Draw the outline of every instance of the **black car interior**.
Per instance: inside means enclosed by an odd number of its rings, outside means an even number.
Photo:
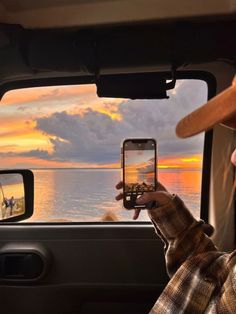
[[[26,29],[20,25],[0,24],[0,95],[3,96],[9,90],[29,87],[58,85],[95,83],[99,97],[124,97],[134,99],[160,99],[167,98],[167,91],[175,87],[176,80],[183,78],[201,78],[207,82],[209,98],[213,97],[219,89],[218,80],[221,69],[219,63],[231,67],[235,64],[236,48],[235,34],[236,26],[236,18],[203,18],[177,21],[169,20],[155,22],[107,26],[80,27],[45,29]],[[157,237],[150,223],[67,223],[4,223],[0,224],[0,278],[1,312],[11,314],[20,313],[24,314],[107,313],[113,314],[128,313],[148,313],[169,280],[166,273],[162,242]],[[213,134],[211,130],[205,137],[202,190],[201,201],[201,217],[208,221],[211,161]],[[230,73],[220,86],[222,88],[233,74]],[[28,269],[33,265],[31,271],[23,273],[24,266]]]

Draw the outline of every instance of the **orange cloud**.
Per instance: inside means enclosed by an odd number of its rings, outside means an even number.
[[[70,114],[79,114],[83,115],[83,112],[90,108],[95,111],[108,115],[112,120],[121,120],[122,118],[118,111],[118,106],[124,99],[120,99],[98,98],[96,94],[96,86],[93,84],[88,84],[86,85],[54,86],[22,89],[9,91],[3,97],[1,101],[1,106],[8,106],[12,105],[17,106],[18,111],[16,114],[19,118],[19,111],[21,111],[21,115],[29,116],[31,111],[31,119],[41,116],[49,115],[55,112],[65,111]],[[35,102],[39,104],[36,106],[29,106]],[[10,115],[8,121],[12,119],[12,115]],[[66,99],[66,104],[64,103]]]
[[[122,120],[122,116],[118,113],[114,112],[110,112],[106,109],[101,107],[96,109],[98,110],[97,111],[104,114],[108,115],[112,120],[118,120],[118,121]]]
[[[56,98],[66,98],[73,97],[85,94],[91,94],[96,95],[96,86],[91,84],[87,84],[85,85],[79,85],[57,86],[49,86],[33,88],[29,88],[12,90],[4,94],[4,95],[1,101],[1,105],[9,105],[27,103],[33,102],[37,101],[52,100]]]
[[[94,99],[89,101],[88,101],[82,105],[78,106],[74,106],[73,108],[68,110],[67,112],[72,115],[79,114],[82,116],[85,114],[88,109],[102,113],[108,116],[113,120],[118,120],[118,121],[122,120],[122,116],[118,113],[119,105],[124,100],[122,99],[113,99],[108,101],[104,98],[98,99],[94,97]]]
[[[8,151],[19,153],[19,152],[28,151],[34,149],[44,149],[48,151],[52,151],[52,146],[49,140],[47,135],[46,135],[34,128],[36,124],[32,121],[27,123],[25,121],[12,119],[11,121],[5,121],[1,124],[0,139],[1,137],[0,146],[0,151],[3,152],[10,152]]]

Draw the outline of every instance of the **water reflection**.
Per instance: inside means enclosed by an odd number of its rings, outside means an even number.
[[[177,194],[183,199],[185,203],[188,207],[193,213],[198,218],[200,214],[200,201],[201,179],[202,175],[200,170],[171,170],[167,169],[165,170],[159,171],[158,177],[159,179],[171,193]]]
[[[54,217],[55,208],[60,205],[60,199],[57,200],[56,195],[57,187],[56,170],[40,170],[38,171],[34,171],[35,192],[34,199],[34,212],[33,216],[28,221],[34,220],[32,221],[48,221],[49,217]],[[60,215],[57,217],[60,218]]]
[[[100,221],[107,217],[115,217],[120,221],[132,221],[132,212],[123,209],[121,202],[114,201],[117,193],[114,187],[121,177],[121,170],[105,169],[106,170],[70,169],[64,170],[38,170],[34,171],[35,179],[35,207],[34,214],[30,220],[31,221]],[[199,211],[201,175],[201,171],[187,171],[160,169],[158,173],[159,180],[165,185],[170,192],[180,195],[195,215],[199,216]],[[149,220],[146,211],[141,212],[140,220]]]

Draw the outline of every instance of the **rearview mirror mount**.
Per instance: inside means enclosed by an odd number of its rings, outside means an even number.
[[[167,77],[161,73],[137,73],[135,74],[129,74],[107,75],[101,75],[96,79],[97,93],[98,97],[104,97],[138,99],[165,99],[169,98],[167,95],[167,90],[174,89],[176,81],[175,75],[172,76],[172,80],[169,82],[167,82],[168,77]]]

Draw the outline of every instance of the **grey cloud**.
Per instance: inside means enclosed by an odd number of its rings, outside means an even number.
[[[13,174],[7,173],[9,174],[0,174],[0,182],[4,188],[4,184],[5,185],[20,184],[23,183],[23,179],[22,175],[18,173],[19,174],[15,173],[17,174]]]
[[[18,106],[17,109],[19,111],[25,111],[29,108],[27,106],[23,105],[22,106]]]
[[[18,152],[18,156],[31,157],[37,157],[43,159],[50,159],[50,155],[47,151],[38,149],[34,150],[32,150],[27,152],[19,153]]]
[[[60,92],[59,88],[57,88],[47,91],[47,93],[41,95],[38,99],[39,100],[50,100],[54,98],[57,98],[59,96]]]
[[[31,156],[36,156],[43,159],[47,159],[60,160],[102,163],[113,162],[117,162],[119,158],[119,150],[121,141],[125,138],[134,137],[153,137],[157,139],[159,143],[159,151],[162,156],[170,156],[174,154],[186,154],[201,153],[202,149],[202,136],[198,136],[187,140],[180,140],[175,137],[175,126],[178,120],[186,114],[194,109],[191,104],[199,105],[204,102],[204,94],[202,86],[195,86],[193,93],[193,82],[189,81],[178,85],[178,93],[170,95],[170,99],[166,100],[138,100],[134,101],[128,100],[121,103],[118,107],[118,113],[123,117],[121,121],[113,120],[105,114],[88,109],[83,115],[71,115],[66,112],[54,113],[49,117],[39,118],[36,120],[37,124],[37,129],[51,136],[50,140],[55,151],[51,154],[40,150],[34,150],[24,155]]]
[[[158,146],[159,148],[160,155],[167,156],[174,155],[172,154],[179,155],[183,154],[183,153],[192,155],[193,154],[201,154],[203,151],[203,147],[204,133],[193,138],[185,139],[174,139],[166,141],[161,142],[160,141]]]
[[[120,126],[120,122],[113,120],[105,114],[93,111],[90,108],[84,115],[83,117],[79,115],[70,115],[65,112],[53,114],[50,118],[42,118],[37,120],[37,127],[42,131],[52,135],[56,135],[56,139],[51,138],[51,142],[54,148],[54,152],[53,157],[59,159],[75,161],[94,162],[108,162],[117,160],[117,155],[119,151],[120,138],[123,138],[124,131]],[[61,141],[62,138],[65,141]]]

